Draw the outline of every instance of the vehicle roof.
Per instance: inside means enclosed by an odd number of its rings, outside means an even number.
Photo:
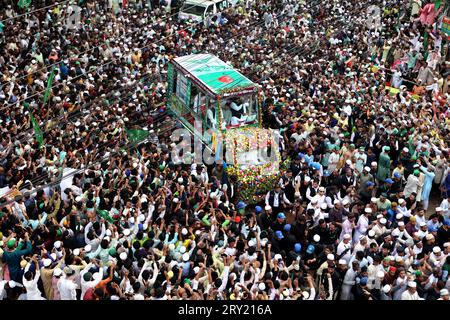
[[[183,3],[186,4],[197,5],[201,5],[206,7],[212,4],[218,3],[224,1],[222,0],[210,0],[206,1],[202,0],[187,0]]]
[[[195,54],[179,57],[174,59],[175,65],[185,70],[190,76],[203,84],[209,92],[220,95],[227,93],[231,90],[236,91],[244,90],[257,87],[258,86],[231,66],[227,64],[214,55],[208,54]]]

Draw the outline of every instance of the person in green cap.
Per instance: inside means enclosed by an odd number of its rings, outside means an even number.
[[[379,181],[383,181],[389,177],[390,177],[390,164],[391,166],[390,160],[391,162],[389,155],[390,147],[386,145],[383,149],[382,153],[380,155],[378,165],[377,178]]]
[[[7,241],[7,251],[5,251],[3,255],[3,259],[4,263],[8,265],[11,280],[21,283],[22,281],[21,276],[21,272],[20,261],[22,260],[22,256],[30,254],[32,251],[32,245],[29,239],[29,234],[25,232],[24,241],[17,244],[17,240],[14,238],[15,234],[13,233]]]

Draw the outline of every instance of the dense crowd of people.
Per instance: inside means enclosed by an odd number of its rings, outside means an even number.
[[[424,1],[340,1],[246,0],[202,22],[180,21],[167,1],[79,1],[80,13],[68,8],[69,2],[33,0],[29,8],[20,8],[13,2],[0,0],[0,66],[0,300],[181,300],[449,300],[450,271],[450,169],[449,160],[450,127],[448,35],[441,31],[441,18],[449,11],[444,3]],[[289,165],[261,203],[249,204],[239,199],[239,183],[222,164],[181,163],[172,159],[174,144],[169,134],[180,125],[165,108],[167,65],[171,58],[202,52],[213,53],[261,85],[263,125],[279,131],[281,159]],[[137,145],[130,143],[127,133],[131,128],[149,131],[149,137]],[[369,22],[368,6],[379,5],[381,18]],[[40,143],[33,117],[43,135]]]

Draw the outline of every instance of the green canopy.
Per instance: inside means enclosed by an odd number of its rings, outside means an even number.
[[[179,57],[174,59],[175,65],[185,70],[189,75],[193,81],[199,84],[209,91],[212,95],[221,95],[228,92],[237,92],[244,90],[256,88],[256,84],[247,78],[238,71],[218,58],[210,54],[195,54],[187,56]]]

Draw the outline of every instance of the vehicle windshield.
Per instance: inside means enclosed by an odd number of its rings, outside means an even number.
[[[191,14],[199,16],[203,16],[204,13],[206,8],[201,6],[190,4],[185,3],[182,7],[180,11],[184,13]]]

